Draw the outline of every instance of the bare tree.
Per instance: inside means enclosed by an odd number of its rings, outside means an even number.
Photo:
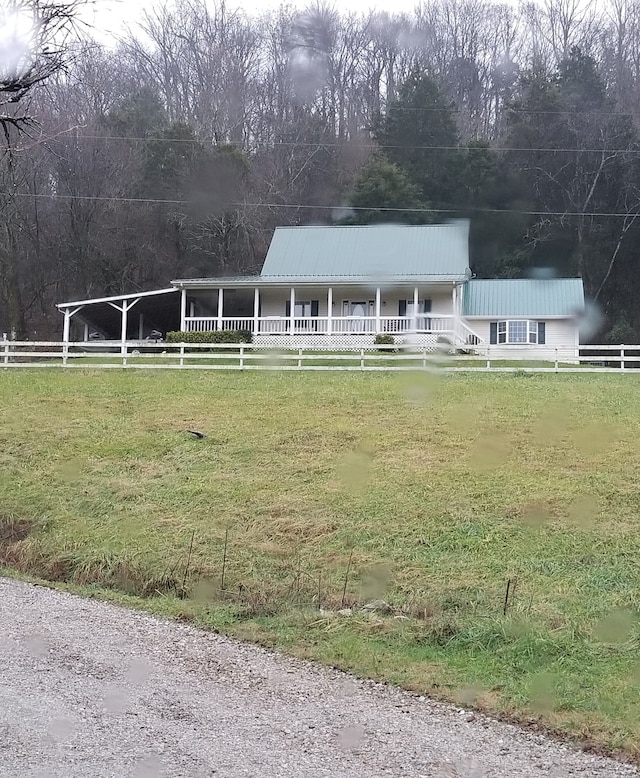
[[[78,11],[87,0],[5,0],[0,10],[0,124],[8,142],[11,138],[9,131],[13,128],[23,133],[34,125],[35,119],[29,114],[26,102],[36,86],[45,82],[68,65],[71,55],[70,37],[74,34]]]

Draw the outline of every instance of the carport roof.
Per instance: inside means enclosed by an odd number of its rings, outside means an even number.
[[[108,339],[112,338],[117,339],[121,338],[122,303],[130,303],[129,329],[134,332],[140,323],[139,314],[143,315],[144,330],[158,329],[164,332],[180,329],[180,307],[175,295],[179,290],[174,287],[157,290],[61,303],[56,306],[61,312],[81,321]]]
[[[117,295],[100,298],[94,298],[57,304],[57,308],[62,310],[75,307],[105,303],[114,303],[121,301],[160,295],[177,292],[178,288],[172,287],[163,289],[144,292]]]

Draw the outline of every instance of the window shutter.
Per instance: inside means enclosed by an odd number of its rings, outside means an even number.
[[[431,299],[425,299],[424,302],[424,313],[430,313],[432,308],[432,303]]]
[[[319,312],[319,301],[317,300],[312,300],[311,303],[311,316],[313,317],[317,317]]]
[[[285,315],[286,317],[290,317],[291,313],[291,304],[290,300],[286,300],[285,305]]]
[[[498,327],[497,322],[491,322],[490,325],[490,344],[497,344],[497,329]]]
[[[546,327],[544,321],[538,321],[538,344],[545,344],[545,331]]]
[[[406,316],[407,304],[406,298],[405,300],[399,300],[399,311],[398,309],[399,316]]]

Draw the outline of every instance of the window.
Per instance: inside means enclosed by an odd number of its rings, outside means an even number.
[[[401,316],[412,317],[414,306],[413,300],[408,300],[400,299],[398,302],[398,315]],[[432,302],[429,298],[424,300],[419,300],[418,305],[418,315],[430,313]]]
[[[507,320],[490,323],[490,343],[495,344],[545,344],[545,322],[534,321],[530,320]]]
[[[317,300],[303,301],[297,301],[296,299],[294,309],[294,316],[302,318],[317,317],[319,313],[319,303]],[[291,305],[290,300],[285,300],[285,316],[290,318],[291,312]]]
[[[299,332],[312,330],[317,331],[318,325],[318,321],[310,321],[310,319],[317,319],[319,312],[319,301],[315,300],[304,300],[300,301],[296,300],[294,307],[294,325],[295,331]],[[291,325],[291,300],[285,300],[285,315],[287,318],[286,329],[288,330]]]

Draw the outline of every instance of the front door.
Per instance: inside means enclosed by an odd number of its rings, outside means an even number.
[[[375,305],[374,301],[360,300],[345,300],[343,303],[343,316],[358,317],[363,321],[354,320],[347,323],[346,331],[363,333],[361,332],[373,332],[374,326],[372,321],[366,321],[364,317],[371,317],[375,315]]]

